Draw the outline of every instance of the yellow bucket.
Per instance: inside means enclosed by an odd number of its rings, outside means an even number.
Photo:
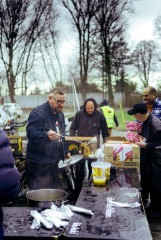
[[[94,162],[91,164],[92,168],[92,176],[97,177],[106,177],[108,179],[110,175],[110,170],[111,164],[107,162]]]
[[[93,175],[93,184],[96,186],[105,186],[106,182],[106,177],[94,177]]]

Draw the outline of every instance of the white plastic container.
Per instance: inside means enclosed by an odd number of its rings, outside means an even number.
[[[111,164],[107,162],[94,162],[91,164],[92,168],[92,176],[97,177],[106,177],[108,179],[110,175],[110,170]]]

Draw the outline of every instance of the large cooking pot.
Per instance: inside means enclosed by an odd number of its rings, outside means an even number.
[[[42,208],[47,209],[45,208],[50,208],[52,203],[53,202],[58,205],[60,206],[64,200],[65,201],[67,198],[67,193],[65,191],[56,189],[41,189],[37,190],[32,190],[28,191],[26,195],[28,204],[29,206]]]

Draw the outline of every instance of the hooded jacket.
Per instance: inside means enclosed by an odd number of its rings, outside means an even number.
[[[104,139],[109,136],[105,117],[103,115],[100,111],[97,110],[97,104],[94,98],[87,98],[84,102],[83,109],[77,112],[74,118],[70,127],[70,135],[73,136],[87,136],[92,137],[96,136],[98,140],[98,146],[99,148],[100,138],[100,132],[101,130],[102,138]],[[89,115],[86,111],[86,105],[88,101],[93,101],[95,108],[93,114]]]
[[[17,196],[19,192],[20,176],[19,172],[17,170],[14,166],[14,160],[6,133],[2,130],[0,128],[0,204],[7,202],[13,201]],[[2,222],[3,224],[3,215],[1,205],[0,206],[0,239],[2,239],[3,233]]]

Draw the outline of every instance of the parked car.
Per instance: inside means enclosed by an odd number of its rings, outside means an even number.
[[[3,127],[8,124],[8,123],[10,119],[9,115],[3,110],[2,106],[0,106],[0,127]]]
[[[23,112],[20,106],[16,103],[5,103],[2,107],[2,108],[10,117],[11,118],[15,120],[21,116]]]

